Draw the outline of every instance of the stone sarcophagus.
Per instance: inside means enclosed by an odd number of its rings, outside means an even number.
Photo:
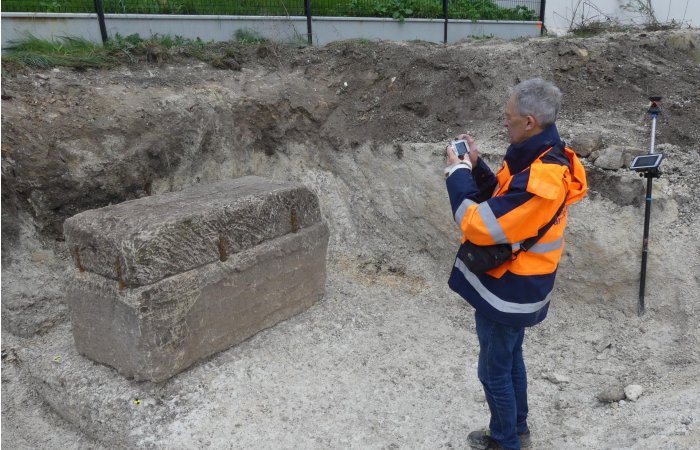
[[[81,213],[64,222],[64,235],[74,261],[66,295],[75,343],[79,352],[96,361],[112,366],[125,376],[139,380],[163,381],[202,359],[242,341],[256,333],[308,308],[324,295],[328,229],[322,219],[316,195],[301,185],[276,182],[251,176],[144,198]]]

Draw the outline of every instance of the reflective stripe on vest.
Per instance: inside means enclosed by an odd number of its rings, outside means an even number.
[[[470,271],[458,257],[455,263],[455,267],[462,273],[465,278],[484,300],[497,310],[506,313],[518,313],[525,314],[537,312],[551,301],[551,292],[547,294],[544,300],[534,303],[526,303],[524,304],[511,302],[501,299],[486,288],[475,274]]]

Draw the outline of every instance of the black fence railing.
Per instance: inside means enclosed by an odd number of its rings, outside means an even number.
[[[139,14],[236,15],[246,15],[305,16],[305,0],[101,0],[104,13]],[[442,0],[309,0],[312,16],[392,17],[399,20],[407,18],[442,18],[444,14]],[[454,19],[483,20],[539,20],[543,0],[449,0],[448,17]],[[94,0],[2,0],[1,5],[2,12],[32,12],[83,13],[96,12]]]
[[[104,14],[174,14],[199,15],[306,16],[308,42],[312,44],[312,17],[387,17],[402,21],[407,18],[418,18],[441,19],[445,21],[444,41],[447,42],[447,24],[450,19],[489,20],[544,21],[545,0],[4,0],[1,4],[2,12],[97,13],[103,41],[108,40],[104,20]]]

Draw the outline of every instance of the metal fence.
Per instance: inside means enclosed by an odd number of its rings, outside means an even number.
[[[408,18],[444,19],[444,35],[443,42],[448,43],[448,22],[455,19],[478,20],[500,20],[539,21],[543,31],[545,0],[271,0],[6,0],[1,3],[2,12],[87,13],[97,13],[102,41],[107,42],[108,38],[104,14],[165,14],[251,16],[306,16],[308,44],[312,45],[312,17],[388,17],[401,21]]]
[[[97,13],[96,5],[101,3],[104,13],[129,14],[245,15],[268,16],[305,16],[309,14],[315,16],[390,17],[399,20],[407,18],[445,18],[445,5],[448,18],[474,20],[542,20],[545,0],[344,0],[307,0],[309,11],[305,7],[305,0],[4,0],[1,4],[2,12]]]

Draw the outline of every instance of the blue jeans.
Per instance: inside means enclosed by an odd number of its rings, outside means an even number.
[[[482,384],[491,415],[489,426],[492,438],[506,449],[520,450],[518,434],[528,432],[527,419],[528,410],[527,401],[527,376],[522,351],[525,328],[515,328],[492,321],[476,311],[475,317],[477,334],[480,347],[478,366],[478,376]]]

